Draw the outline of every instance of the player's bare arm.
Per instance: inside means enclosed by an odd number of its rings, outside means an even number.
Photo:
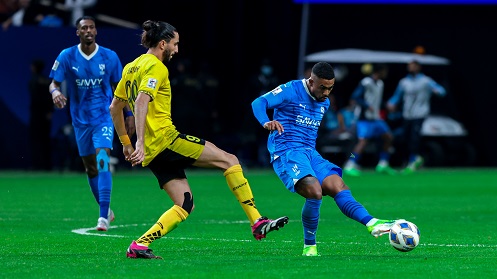
[[[64,108],[67,102],[67,98],[62,93],[60,89],[62,84],[54,80],[53,79],[51,83],[49,86],[49,92],[51,93],[53,102],[56,107],[59,108]]]
[[[146,118],[148,111],[148,105],[151,99],[151,98],[147,93],[139,92],[138,96],[135,102],[135,120],[136,132],[137,140],[135,146],[135,151],[131,154],[130,159],[133,166],[137,165],[143,162],[145,157],[144,146],[144,141],[146,122]]]
[[[126,103],[125,106],[123,113],[125,114],[125,118],[124,118],[126,130],[129,137],[131,137],[134,135],[135,131],[135,121],[134,116],[130,107],[128,103]],[[111,85],[113,93],[114,93],[117,88],[118,83],[112,83]]]
[[[126,127],[124,120],[124,117],[122,112],[127,103],[121,100],[114,98],[110,106],[110,111],[113,122],[116,132],[120,139],[123,144],[123,153],[127,161],[129,161],[129,156],[135,151],[131,143],[127,144],[123,142],[122,138],[128,137]],[[129,136],[127,140],[129,141]]]
[[[125,124],[128,136],[131,137],[135,134],[136,130],[135,123],[135,119],[129,104],[126,104],[126,105],[124,109],[125,117]]]

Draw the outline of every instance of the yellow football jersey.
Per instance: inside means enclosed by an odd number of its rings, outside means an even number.
[[[144,144],[145,148],[145,158],[141,166],[146,166],[176,138],[179,133],[176,129],[172,122],[171,115],[171,88],[169,78],[169,72],[166,66],[155,55],[149,54],[143,54],[125,66],[122,73],[122,77],[115,91],[114,96],[118,99],[128,102],[133,112],[135,108],[135,102],[139,92],[147,94],[152,98],[148,106],[148,111],[146,121]]]

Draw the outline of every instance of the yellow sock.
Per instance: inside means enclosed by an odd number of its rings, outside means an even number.
[[[262,216],[257,209],[255,203],[253,195],[249,184],[246,178],[245,178],[240,164],[231,167],[224,172],[224,176],[226,177],[227,183],[230,188],[242,207],[247,216],[249,220],[252,226],[256,220]]]
[[[154,241],[160,238],[176,228],[177,226],[189,216],[188,212],[186,211],[178,205],[174,205],[162,215],[154,225],[136,241],[136,243],[147,246],[147,247]]]

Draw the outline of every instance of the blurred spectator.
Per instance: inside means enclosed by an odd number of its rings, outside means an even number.
[[[172,115],[176,128],[182,133],[191,134],[193,133],[199,137],[207,139],[206,135],[209,134],[210,126],[208,120],[210,117],[211,109],[209,106],[209,97],[202,90],[202,84],[196,75],[191,60],[187,59],[179,59],[176,62],[176,70],[177,72],[171,80],[171,87],[173,88],[174,94],[172,98]]]
[[[19,4],[19,0],[0,0],[0,21],[4,21],[11,17],[14,13],[18,11],[20,7]]]
[[[407,167],[402,171],[405,175],[412,173],[422,165],[424,160],[420,155],[421,135],[421,131],[422,125],[425,119],[430,113],[430,103],[431,95],[435,94],[439,96],[444,96],[446,92],[445,88],[421,72],[422,67],[418,61],[412,61],[407,64],[408,75],[401,79],[393,95],[389,100],[386,107],[391,111],[395,111],[398,105],[402,105],[403,130],[409,152],[409,157]]]
[[[197,74],[197,78],[201,85],[201,92],[204,97],[203,101],[207,101],[203,105],[207,111],[207,121],[205,129],[206,129],[204,139],[207,139],[211,141],[218,141],[220,140],[215,138],[218,137],[221,131],[220,123],[219,118],[219,111],[218,107],[219,103],[218,97],[220,88],[219,89],[220,83],[217,77],[213,71],[210,65],[207,61],[203,61],[200,65],[199,70]]]
[[[15,11],[15,12],[8,14],[6,14],[7,18],[3,19],[2,20],[2,28],[4,31],[8,29],[11,25],[17,26],[21,26],[23,23],[24,14],[25,14],[27,8],[29,7],[31,0],[18,0],[16,4]]]
[[[338,119],[339,126],[341,131],[346,132],[351,134],[351,136],[356,136],[356,127],[358,118],[359,110],[358,106],[356,104],[352,99],[347,106],[339,110],[337,115]]]
[[[356,104],[352,101],[345,107],[338,109],[338,107],[335,94],[329,94],[330,103],[330,107],[325,113],[319,132],[319,136],[317,139],[317,144],[322,152],[327,153],[340,153],[348,155],[356,142],[356,138],[355,136],[358,111]],[[335,157],[335,160],[340,161],[340,159]]]
[[[64,3],[64,7],[65,9],[71,11],[70,24],[75,24],[76,20],[83,16],[85,13],[85,9],[87,9],[93,7],[97,2],[97,0],[65,0]]]
[[[47,90],[50,83],[50,79],[42,74],[45,65],[42,60],[33,60],[30,66],[31,72],[31,77],[29,81],[29,89],[31,98],[30,109],[30,144],[33,170],[52,170],[51,153],[51,140],[50,135],[52,114],[54,110],[52,99]]]
[[[57,15],[60,13],[50,1],[30,0],[18,0],[19,5],[19,9],[11,16],[9,18],[2,22],[2,26],[3,30],[7,30],[11,26],[15,26],[17,27],[25,25],[36,25],[44,27],[58,27],[63,26],[63,20]]]
[[[275,73],[271,60],[264,58],[261,63],[257,73],[256,73],[250,77],[246,86],[247,92],[244,96],[243,104],[246,105],[244,115],[245,117],[241,135],[240,136],[241,143],[239,144],[243,147],[241,151],[240,158],[245,159],[247,164],[258,165],[256,166],[266,167],[270,166],[268,158],[269,158],[269,154],[266,143],[267,141],[268,131],[264,129],[260,129],[260,125],[252,116],[251,102],[256,98],[274,89],[280,85],[279,79]]]
[[[326,112],[324,117],[322,126],[324,129],[325,134],[323,136],[325,141],[333,139],[344,140],[356,137],[355,136],[356,125],[357,119],[357,107],[354,101],[352,99],[347,106],[339,109],[336,103],[335,95],[330,93],[329,97],[330,101],[330,108]],[[325,142],[322,143],[326,144]]]

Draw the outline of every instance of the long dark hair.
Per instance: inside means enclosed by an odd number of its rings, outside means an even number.
[[[175,32],[177,32],[176,28],[165,22],[148,20],[143,23],[142,28],[143,28],[143,32],[141,36],[141,44],[146,48],[151,48],[156,47],[161,40],[165,40],[168,44],[171,39],[175,37]]]

